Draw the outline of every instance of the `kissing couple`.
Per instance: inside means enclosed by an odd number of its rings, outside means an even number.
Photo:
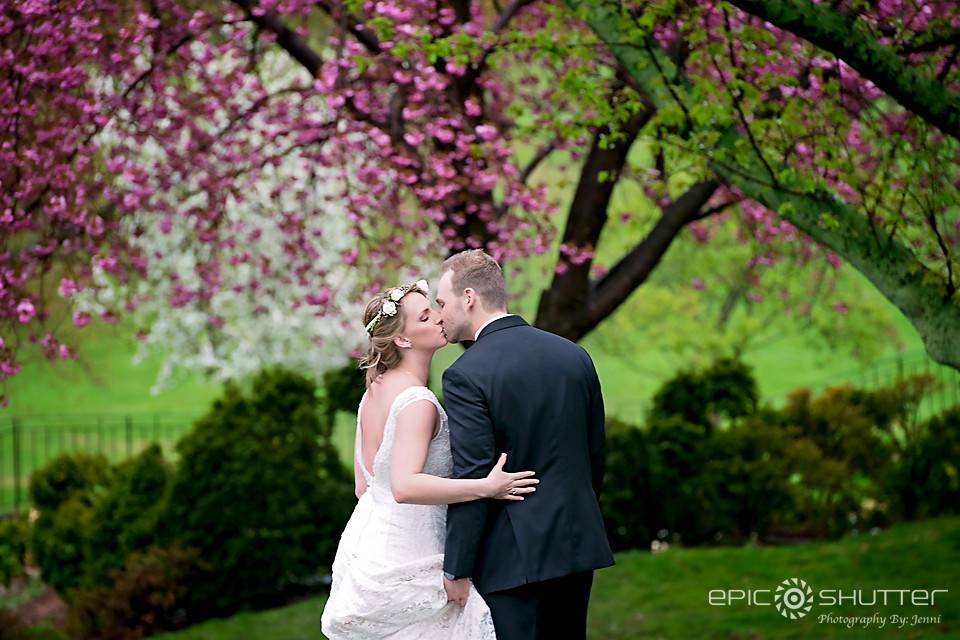
[[[587,609],[595,569],[614,565],[598,502],[604,473],[604,403],[593,360],[580,345],[530,326],[521,316],[507,313],[505,280],[498,262],[479,249],[455,254],[443,262],[434,306],[425,280],[386,290],[368,302],[363,315],[369,346],[360,366],[366,370],[366,390],[359,404],[354,457],[357,503],[342,534],[332,568],[331,591],[321,617],[321,630],[331,640],[415,639],[420,640],[575,640],[586,636]],[[443,406],[426,385],[434,353],[451,341],[468,347],[442,375]]]

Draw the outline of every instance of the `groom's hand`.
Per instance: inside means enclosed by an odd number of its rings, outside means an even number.
[[[451,580],[444,576],[443,579],[443,585],[448,597],[448,602],[454,601],[459,603],[461,607],[465,606],[469,594],[470,582],[470,578],[464,578]]]

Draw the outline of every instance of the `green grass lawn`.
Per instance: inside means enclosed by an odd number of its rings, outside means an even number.
[[[946,517],[926,521],[901,524],[875,535],[861,534],[835,542],[783,547],[671,548],[664,553],[630,552],[617,554],[617,565],[596,573],[589,619],[590,637],[600,640],[624,640],[636,638],[885,638],[960,637],[960,590],[957,569],[960,564],[960,517]],[[261,612],[245,612],[228,619],[211,620],[180,632],[157,636],[158,640],[318,640],[324,637],[318,628],[324,597],[314,597],[282,608]],[[710,606],[706,597],[710,589],[771,589],[771,594],[782,580],[795,577],[805,580],[814,592],[814,608],[801,619],[791,620],[782,616],[773,606]],[[816,603],[821,589],[862,590],[869,596],[874,589],[920,589],[949,589],[948,594],[937,594],[936,606],[824,606]],[[856,626],[849,628],[821,621],[820,616],[830,614],[834,616],[886,617],[886,628]],[[895,614],[911,620],[913,615],[941,617],[939,623],[893,628],[889,619]]]

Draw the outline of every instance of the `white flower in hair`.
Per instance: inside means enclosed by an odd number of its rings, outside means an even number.
[[[417,288],[425,292],[429,293],[429,287],[428,282],[424,279],[420,279],[414,284]]]
[[[392,316],[396,315],[398,308],[395,302],[388,300],[383,302],[381,309],[382,314],[388,316]]]
[[[395,302],[399,302],[403,297],[405,292],[404,292],[403,288],[398,287],[390,291],[389,297],[391,301]]]

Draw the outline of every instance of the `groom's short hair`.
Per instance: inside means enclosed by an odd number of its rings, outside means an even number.
[[[478,294],[483,308],[487,311],[506,310],[506,287],[502,270],[496,260],[480,249],[472,249],[455,254],[446,259],[441,266],[441,274],[447,271],[451,271],[453,275],[451,281],[454,289],[459,295],[465,288],[471,288]]]

